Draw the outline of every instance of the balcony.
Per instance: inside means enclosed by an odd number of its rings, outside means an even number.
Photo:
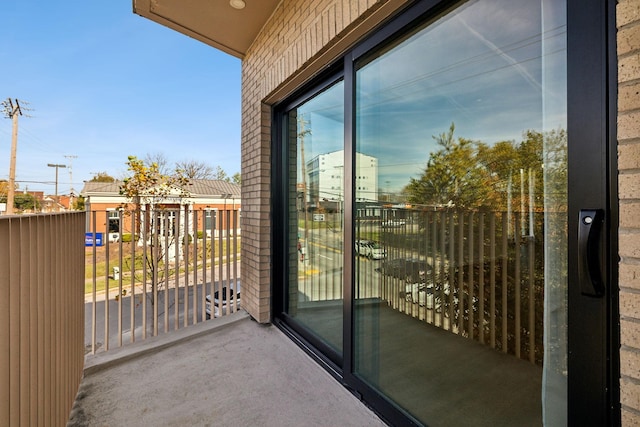
[[[184,426],[212,425],[221,426],[252,425],[275,426],[324,425],[338,426],[381,426],[385,424],[276,328],[257,324],[243,311],[184,329],[88,357],[85,366],[85,373],[68,426],[102,425],[117,426],[179,425]]]
[[[208,270],[196,262],[197,246],[206,252],[204,241],[187,247],[197,268],[190,270],[186,263],[165,287],[152,287],[146,292],[156,292],[154,301],[169,301],[161,294],[174,295],[186,301],[196,298],[198,304],[175,304],[176,309],[185,309],[171,322],[156,309],[148,309],[149,321],[136,336],[140,326],[129,327],[129,334],[123,331],[136,315],[128,319],[123,306],[145,286],[135,282],[135,271],[123,269],[116,280],[105,268],[104,277],[95,270],[95,243],[84,249],[87,216],[84,212],[60,214],[0,217],[0,300],[2,317],[0,371],[0,425],[131,425],[385,425],[376,415],[336,381],[275,327],[257,324],[242,310],[227,310],[210,320],[205,320],[202,286],[223,286],[239,278],[229,263],[234,233],[228,230],[208,235],[222,250],[220,260],[210,262]],[[111,312],[116,321],[116,328],[105,327],[102,339],[95,325],[95,309],[101,301],[117,307]],[[92,292],[86,293],[87,278],[83,278],[87,256],[91,261],[87,266]],[[99,293],[95,287],[101,280],[111,284]],[[156,257],[156,272],[169,267]],[[121,263],[127,258],[121,250],[115,262]],[[135,290],[127,294],[123,291],[130,285]],[[124,248],[121,238],[114,246]],[[109,348],[110,333],[116,336]]]

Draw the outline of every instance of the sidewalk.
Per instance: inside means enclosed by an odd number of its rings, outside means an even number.
[[[86,358],[85,374],[68,426],[347,426],[385,426],[382,421],[274,326],[264,326],[253,321],[244,311],[228,316]]]

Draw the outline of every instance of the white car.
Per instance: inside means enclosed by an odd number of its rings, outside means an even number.
[[[217,291],[214,293],[213,304],[213,311],[212,308],[212,300],[211,295],[207,295],[206,298],[205,310],[207,319],[211,318],[213,312],[213,317],[220,317],[221,314],[224,315],[231,313],[230,308],[235,312],[241,307],[240,292],[240,283],[237,282],[231,285],[229,293],[229,286],[223,286],[222,291],[222,305],[219,295],[221,291]],[[235,296],[233,291],[235,286],[236,289]]]
[[[388,220],[381,223],[382,227],[391,228],[398,228],[406,226],[406,224],[405,220],[397,219],[391,219],[393,220]]]
[[[360,240],[356,242],[355,248],[358,254],[365,257],[376,260],[382,259],[386,257],[386,252],[384,248],[378,243],[373,241],[367,240]]]
[[[421,307],[425,307],[428,309],[439,309],[441,306],[440,294],[437,298],[433,293],[437,292],[433,284],[416,283],[405,284],[405,291],[404,295],[407,302],[418,303]],[[445,299],[449,294],[448,288],[444,289]]]

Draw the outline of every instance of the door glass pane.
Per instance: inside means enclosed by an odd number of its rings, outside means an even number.
[[[355,374],[424,423],[432,425],[542,425],[561,425],[566,422],[566,28],[563,2],[522,0],[466,1],[356,64],[355,265]]]
[[[343,220],[344,190],[343,186],[344,132],[343,83],[339,82],[288,113],[289,165],[289,188],[296,191],[289,198],[289,269],[287,313],[308,328],[340,355],[342,351],[343,306],[342,301],[343,283],[342,279],[343,261]]]

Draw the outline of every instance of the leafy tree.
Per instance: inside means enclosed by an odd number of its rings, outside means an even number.
[[[410,203],[454,207],[460,209],[491,209],[499,202],[493,189],[496,179],[477,159],[478,151],[478,144],[470,140],[462,138],[454,139],[455,126],[452,122],[448,132],[433,137],[441,148],[437,151],[431,153],[425,169],[421,176],[417,179],[413,178],[404,190]]]
[[[241,181],[242,181],[241,177],[241,173],[240,172],[236,172],[232,177],[231,179],[234,184],[241,185]]]
[[[23,212],[26,211],[36,211],[40,209],[40,202],[33,195],[26,193],[20,193],[15,195],[14,200],[14,207],[18,210]]]
[[[5,197],[7,196],[8,190],[8,181],[6,180],[0,180],[0,197],[4,196]]]
[[[84,211],[85,209],[85,200],[84,196],[80,195],[74,201],[73,206],[73,210],[80,211]]]
[[[115,182],[116,180],[106,172],[97,172],[92,178],[89,182],[104,182],[102,183],[111,182]]]
[[[152,225],[155,230],[151,231],[152,221],[162,222],[165,218],[163,214],[158,215],[158,211],[164,210],[162,204],[164,199],[178,191],[180,198],[186,195],[185,189],[189,182],[188,178],[184,176],[180,170],[176,169],[172,175],[166,175],[161,172],[158,164],[153,162],[149,164],[135,156],[129,156],[127,162],[128,170],[131,175],[123,179],[119,194],[126,196],[134,206],[134,211],[130,214],[135,215],[136,232],[143,227],[150,232],[143,235],[150,236],[147,250],[141,257],[147,271],[151,272],[151,292],[147,294],[153,305],[155,303],[154,296],[161,282],[167,283],[168,277],[162,277],[165,270],[161,267],[168,262],[168,250],[172,247],[180,250],[180,245],[179,237],[165,229],[166,236],[161,236],[156,231],[159,224]],[[143,224],[141,212],[141,207],[145,207],[145,220]]]
[[[226,181],[228,182],[230,179],[227,174],[222,167],[218,165],[214,174],[213,179],[219,180]]]
[[[136,205],[136,209],[141,207],[141,205],[153,205],[153,201],[167,196],[177,189],[181,195],[185,195],[185,188],[190,180],[178,169],[171,175],[166,175],[162,173],[158,164],[154,162],[148,163],[139,159],[135,156],[129,156],[126,164],[131,175],[123,179],[123,182],[120,188],[120,194],[125,196],[129,199]]]

